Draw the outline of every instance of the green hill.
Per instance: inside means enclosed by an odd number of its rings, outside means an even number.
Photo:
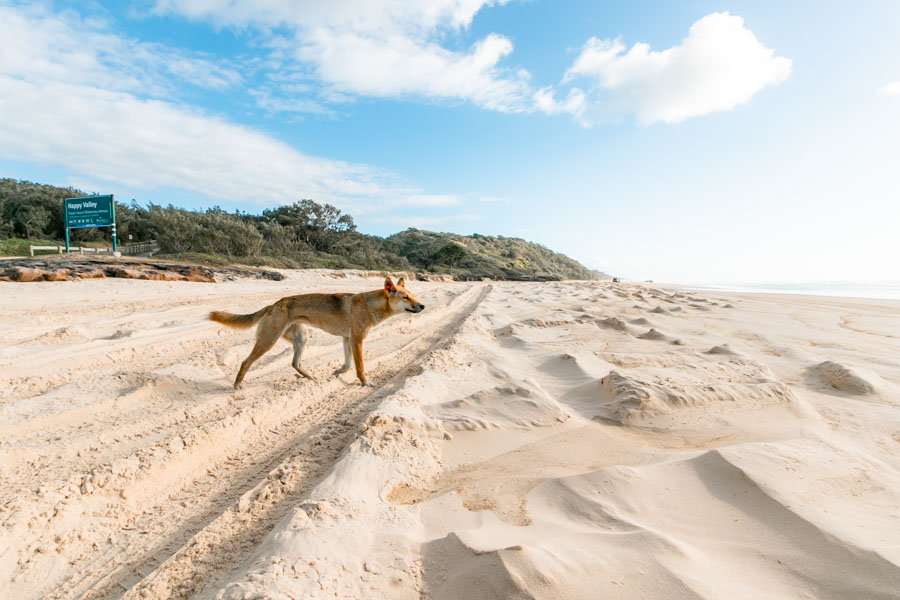
[[[425,270],[508,280],[581,279],[595,279],[594,274],[578,262],[562,254],[554,252],[540,245],[517,238],[497,237],[475,234],[468,236],[409,229],[386,238],[385,243],[391,251],[405,258],[412,264]]]
[[[462,279],[546,280],[603,278],[603,274],[588,269],[573,259],[522,239],[477,235],[465,236],[411,229],[383,238],[358,232],[351,216],[330,205],[304,200],[267,210],[258,215],[240,212],[228,213],[217,207],[198,212],[169,206],[115,203],[119,241],[159,240],[163,256],[216,264],[230,263],[291,268],[319,267],[409,271],[450,274]],[[65,235],[60,206],[64,198],[85,195],[81,190],[0,178],[0,251],[12,252],[25,245],[10,242],[16,239],[62,240]],[[80,229],[70,231],[73,244],[109,240],[110,229]]]

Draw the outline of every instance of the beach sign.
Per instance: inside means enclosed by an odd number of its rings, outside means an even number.
[[[64,199],[63,205],[65,228],[66,253],[69,251],[69,229],[95,227],[111,227],[113,251],[115,251],[117,246],[114,202],[112,194]]]

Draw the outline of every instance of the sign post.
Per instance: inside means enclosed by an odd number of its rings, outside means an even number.
[[[113,251],[117,250],[117,244],[114,201],[112,194],[73,198],[65,198],[63,206],[64,210],[66,253],[69,253],[69,229],[96,227],[111,227]]]

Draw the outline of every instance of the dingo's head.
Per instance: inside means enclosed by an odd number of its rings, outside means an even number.
[[[425,308],[424,304],[419,303],[405,287],[405,278],[401,277],[395,285],[389,276],[385,280],[384,287],[388,302],[392,312],[397,313],[404,311],[415,313],[419,313]]]

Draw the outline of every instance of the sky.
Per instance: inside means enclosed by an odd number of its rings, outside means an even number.
[[[538,0],[183,0],[0,2],[0,176],[115,194],[117,200],[253,212],[306,198],[330,203],[353,216],[360,232],[384,236],[409,228],[520,237],[560,251],[593,268],[625,278],[688,283],[860,281],[900,280],[900,3],[894,0],[769,2]]]

